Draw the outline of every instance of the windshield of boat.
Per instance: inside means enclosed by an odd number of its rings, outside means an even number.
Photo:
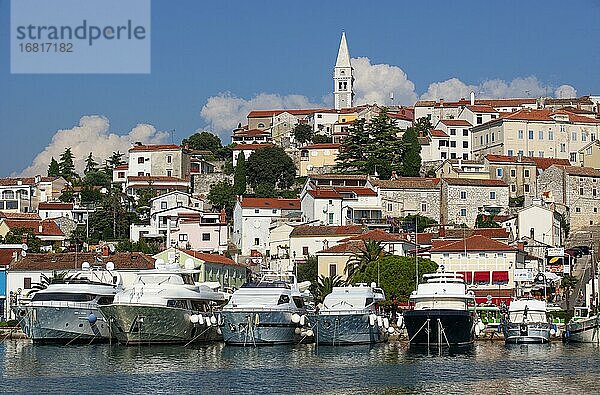
[[[87,302],[91,301],[95,299],[97,295],[84,293],[77,293],[55,292],[43,292],[41,293],[37,293],[33,296],[32,300],[33,302],[44,301],[56,301],[79,302]]]
[[[191,273],[155,273],[153,274],[142,274],[138,275],[137,282],[144,285],[151,284],[156,284],[160,285],[167,284],[174,284],[179,285],[181,284],[194,285],[194,279]]]
[[[526,314],[522,311],[518,311],[510,312],[509,318],[510,322],[515,323],[521,323],[526,321],[529,322],[545,322],[547,321],[545,312],[541,311],[534,311],[528,310]]]

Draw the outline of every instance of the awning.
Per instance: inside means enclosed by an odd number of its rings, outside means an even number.
[[[508,282],[509,280],[509,275],[508,271],[493,271],[492,274],[492,281],[495,282]]]
[[[490,272],[488,271],[478,271],[474,272],[474,282],[477,283],[489,283],[490,281]]]
[[[470,283],[472,282],[473,277],[473,273],[470,271],[460,271],[456,273],[463,275],[465,282]]]
[[[491,304],[498,306],[502,304],[503,301],[506,305],[510,305],[512,298],[513,297],[498,297],[492,296],[491,300]],[[488,300],[487,297],[476,297],[475,300],[476,304],[480,305],[481,304],[488,304]]]

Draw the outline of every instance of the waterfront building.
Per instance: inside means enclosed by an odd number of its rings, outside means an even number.
[[[356,236],[367,232],[367,227],[360,225],[337,226],[325,225],[296,225],[290,233],[289,246],[289,251],[296,264],[306,262],[309,256],[313,256],[317,252],[328,248],[337,244],[341,241],[350,237]]]

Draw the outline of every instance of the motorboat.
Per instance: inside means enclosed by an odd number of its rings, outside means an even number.
[[[470,307],[475,305],[475,297],[473,292],[468,290],[462,274],[450,272],[439,272],[423,275],[424,283],[418,284],[417,290],[412,292],[409,298],[411,309],[405,312],[403,316],[405,326],[407,330],[411,347],[456,347],[472,345],[474,341],[475,313]]]
[[[225,343],[230,345],[253,346],[297,343],[313,335],[308,327],[307,310],[304,291],[310,286],[310,281],[298,284],[294,275],[290,273],[284,273],[264,272],[260,280],[247,283],[234,292],[229,301],[222,309],[223,321],[222,331]]]
[[[389,318],[379,315],[378,303],[386,299],[383,290],[373,283],[369,286],[361,283],[354,286],[334,287],[331,293],[326,296],[317,313],[310,318],[315,324],[312,329],[315,334],[315,341],[320,345],[342,345],[379,343],[388,340],[388,330],[394,331],[389,325]]]
[[[547,306],[545,301],[534,299],[521,299],[512,301],[508,308],[508,319],[502,326],[506,345],[507,344],[538,343],[549,343],[553,326],[549,320],[547,314]]]
[[[587,307],[574,307],[574,316],[566,325],[564,335],[565,339],[569,342],[586,343],[600,343],[600,335],[599,331],[600,325],[600,317],[597,313],[593,315]]]
[[[61,276],[47,278],[47,284],[38,284],[39,290],[35,290],[29,293],[30,298],[23,298],[11,307],[24,333],[36,343],[52,342],[57,343],[80,343],[107,342],[111,336],[109,324],[99,310],[100,306],[112,303],[114,297],[122,288],[120,275],[115,271],[112,262],[108,262],[104,267],[100,266],[91,267],[89,263],[83,262],[81,270],[68,272]]]
[[[176,264],[168,268],[158,259],[155,269],[138,272],[132,286],[115,295],[113,303],[101,306],[100,310],[108,320],[113,334],[121,344],[130,345],[137,344],[184,343],[216,341],[222,339],[218,325],[220,318],[216,310],[226,302],[225,295],[207,284],[197,283],[200,271],[190,267],[182,269]]]

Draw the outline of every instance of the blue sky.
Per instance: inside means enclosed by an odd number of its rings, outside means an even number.
[[[510,82],[517,78],[534,76],[543,90],[551,95],[559,85],[567,84],[576,89],[578,95],[600,94],[600,43],[600,3],[593,1],[506,1],[493,3],[483,1],[379,2],[374,5],[361,1],[332,2],[314,1],[291,2],[247,1],[213,2],[156,0],[152,2],[152,72],[147,75],[11,75],[8,32],[10,1],[0,0],[0,137],[0,177],[22,172],[51,141],[57,130],[74,128],[83,115],[102,115],[110,121],[110,132],[123,135],[140,123],[150,124],[160,131],[173,131],[175,143],[200,128],[211,127],[211,120],[200,113],[209,98],[226,91],[236,98],[248,100],[261,93],[281,95],[301,94],[311,103],[321,104],[332,88],[331,75],[341,31],[346,31],[352,57],[368,57],[370,63],[398,66],[413,85],[415,98],[423,95],[432,83],[456,78],[465,84],[477,86],[490,79]]]

